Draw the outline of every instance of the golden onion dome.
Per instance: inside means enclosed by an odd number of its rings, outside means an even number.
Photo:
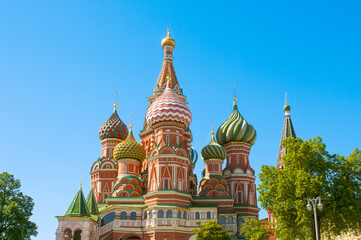
[[[168,28],[168,33],[167,37],[164,38],[161,43],[161,45],[164,49],[164,46],[169,45],[173,47],[174,48],[176,44],[174,39],[171,37],[170,36],[170,31]]]
[[[142,145],[137,142],[134,138],[132,131],[132,126],[130,126],[130,130],[131,130],[126,139],[122,142],[116,145],[113,152],[113,156],[115,160],[118,160],[126,158],[130,158],[135,159],[141,162],[145,159],[145,155],[146,155],[145,151]]]

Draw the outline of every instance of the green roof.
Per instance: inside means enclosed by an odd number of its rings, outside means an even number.
[[[90,216],[90,215],[85,199],[84,195],[82,191],[82,188],[80,187],[79,191],[78,191],[65,214],[65,216],[72,216],[79,217],[86,216]]]
[[[88,195],[86,200],[87,206],[88,209],[90,214],[95,215],[99,213],[98,207],[96,202],[93,190],[91,189]]]

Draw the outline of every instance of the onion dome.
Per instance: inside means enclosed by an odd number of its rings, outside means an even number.
[[[192,115],[184,99],[179,96],[175,93],[173,91],[170,87],[170,77],[168,77],[168,81],[167,86],[165,90],[162,95],[155,99],[148,109],[146,115],[146,121],[148,126],[152,126],[158,123],[163,122],[175,122],[183,124],[187,127],[191,124],[192,119]]]
[[[168,33],[167,37],[164,38],[161,43],[161,45],[164,49],[164,46],[170,45],[171,46],[174,48],[176,44],[174,39],[170,37],[170,31],[168,28]]]
[[[133,134],[131,129],[131,131],[127,137],[124,141],[116,145],[114,149],[113,154],[114,159],[119,160],[119,159],[130,158],[135,159],[141,162],[145,159],[145,151],[142,145],[137,142],[134,138]],[[130,128],[132,129],[132,125]]]
[[[214,132],[212,132],[212,138],[209,144],[204,147],[201,152],[201,157],[202,155],[203,160],[216,159],[220,159],[222,160],[226,158],[226,151],[223,146],[222,146],[215,141],[214,136]]]
[[[252,125],[245,120],[239,112],[237,106],[235,97],[234,105],[234,109],[228,120],[221,125],[217,131],[217,141],[222,145],[232,142],[244,142],[253,145],[256,140],[256,132]]]
[[[283,111],[290,111],[291,108],[290,105],[289,105],[286,103],[283,109],[285,110]]]
[[[110,118],[102,125],[99,132],[99,136],[101,140],[103,140],[109,138],[117,138],[123,140],[127,137],[128,133],[128,130],[126,126],[121,119],[120,119],[116,109],[118,105],[114,104],[114,111]]]
[[[191,164],[194,166],[196,163],[198,159],[198,154],[196,150],[192,147],[191,148]]]

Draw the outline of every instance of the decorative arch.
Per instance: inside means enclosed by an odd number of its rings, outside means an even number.
[[[63,233],[63,240],[71,240],[72,238],[72,230],[70,228],[66,228]]]
[[[175,153],[174,149],[168,146],[166,146],[162,148],[159,153],[162,154],[174,154]]]

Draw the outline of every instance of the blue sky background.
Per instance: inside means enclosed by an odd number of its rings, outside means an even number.
[[[258,138],[251,151],[251,165],[258,175],[262,164],[275,165],[282,130],[284,95],[287,90],[293,123],[298,136],[305,139],[322,136],[330,153],[350,154],[354,148],[361,145],[361,93],[361,47],[361,1],[355,1],[206,1],[43,1],[0,1],[0,171],[7,171],[22,180],[22,191],[34,198],[35,204],[32,220],[38,224],[38,240],[54,239],[57,223],[55,216],[64,214],[78,189],[81,177],[85,195],[90,189],[90,167],[102,151],[97,133],[102,123],[108,119],[113,110],[115,90],[119,92],[118,105],[120,117],[129,126],[131,113],[135,132],[140,132],[148,103],[146,97],[151,95],[161,68],[163,52],[160,43],[170,23],[171,33],[177,44],[174,53],[174,63],[179,83],[185,94],[193,115],[192,129],[194,138],[193,145],[199,152],[209,141],[212,121],[217,129],[228,117],[232,110],[233,86],[236,82],[239,111],[257,130]],[[195,169],[199,177],[204,165],[200,158]],[[263,210],[259,216],[267,216]]]

